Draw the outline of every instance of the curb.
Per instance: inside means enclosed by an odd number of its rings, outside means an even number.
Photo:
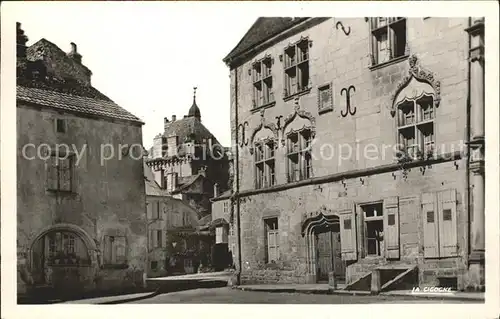
[[[154,297],[160,294],[161,294],[161,289],[157,289],[157,290],[147,295],[139,297],[124,299],[115,300],[106,302],[99,303],[95,303],[98,304],[102,305],[111,304],[117,304],[129,302],[137,301]]]
[[[235,286],[232,288],[244,291],[266,292],[275,293],[297,293],[314,294],[337,295],[365,296],[378,296],[368,291],[359,291],[337,290],[330,289],[326,290],[312,289],[283,288],[269,289],[271,288],[259,288],[240,286]],[[469,301],[485,302],[485,298],[477,297],[448,296],[430,295],[422,295],[402,294],[386,292],[378,293],[379,296],[394,297],[412,297],[418,299],[435,299],[446,300]]]

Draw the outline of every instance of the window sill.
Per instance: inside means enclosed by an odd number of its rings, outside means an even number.
[[[253,113],[255,113],[261,110],[273,107],[276,103],[276,101],[274,101],[263,105],[252,108],[251,111]]]
[[[286,102],[291,100],[295,97],[305,95],[307,94],[311,91],[311,87],[308,87],[308,88],[296,93],[289,95],[288,95],[282,99]]]
[[[331,108],[327,108],[319,110],[318,113],[320,115],[331,112],[332,110],[333,112],[333,107],[329,107]]]
[[[399,57],[398,57],[382,63],[373,65],[368,68],[371,70],[371,71],[380,69],[390,65],[396,64],[405,60],[408,59],[409,55],[404,55]]]

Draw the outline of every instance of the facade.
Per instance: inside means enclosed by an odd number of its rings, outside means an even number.
[[[399,18],[259,18],[225,59],[231,73],[231,122],[232,142],[235,149],[235,180],[232,196],[220,196],[220,200],[230,200],[236,232],[228,238],[229,245],[240,246],[237,263],[242,283],[261,282],[310,283],[334,279],[344,281],[348,289],[369,289],[374,276],[379,277],[381,289],[396,289],[400,284],[454,286],[459,290],[484,288],[484,21],[471,18]]]
[[[18,293],[22,294],[45,289],[64,294],[93,290],[119,289],[142,286],[145,269],[147,240],[146,231],[146,213],[142,155],[142,122],[136,117],[117,105],[91,85],[91,71],[82,64],[82,58],[73,42],[71,52],[67,54],[51,42],[43,39],[26,48],[27,38],[18,24],[17,37],[17,143],[18,147],[17,170],[17,241],[18,263]]]
[[[146,199],[148,222],[148,277],[157,277],[178,274],[195,273],[201,264],[208,264],[213,238],[209,232],[200,231],[199,226],[208,218],[203,218],[198,211],[188,201],[174,197],[156,183],[151,169],[145,164]]]

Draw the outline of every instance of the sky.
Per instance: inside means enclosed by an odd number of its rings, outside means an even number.
[[[82,62],[93,72],[91,84],[118,104],[143,120],[143,145],[149,148],[152,144],[154,136],[163,131],[163,118],[176,115],[178,120],[187,114],[193,98],[193,86],[197,87],[197,103],[201,111],[202,122],[224,146],[230,146],[230,128],[229,123],[230,89],[229,68],[221,61],[237,44],[258,16],[236,14],[218,9],[216,4],[209,7],[177,5],[154,2],[128,3],[40,2],[22,2],[14,12],[16,20],[21,23],[30,45],[42,38],[49,40],[66,52],[70,52],[70,43],[74,42],[83,58]]]

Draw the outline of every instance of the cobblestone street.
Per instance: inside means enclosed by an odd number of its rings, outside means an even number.
[[[132,302],[139,304],[157,304],[180,303],[191,303],[195,304],[204,303],[214,304],[219,303],[238,303],[285,304],[351,304],[358,303],[362,304],[371,303],[438,303],[464,303],[464,301],[418,299],[413,297],[366,296],[334,295],[307,294],[291,293],[280,293],[258,292],[244,291],[223,287],[225,288],[200,289],[164,294],[154,297]]]

